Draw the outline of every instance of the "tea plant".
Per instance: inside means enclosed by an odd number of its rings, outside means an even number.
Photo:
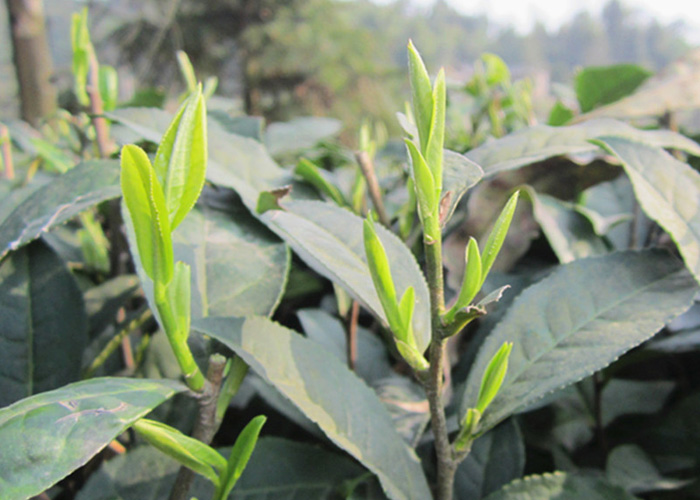
[[[399,118],[406,132],[396,163],[380,127],[364,127],[358,153],[313,149],[317,141],[338,131],[335,122],[309,119],[262,128],[260,120],[206,110],[215,81],[203,92],[185,55],[178,56],[188,89],[175,115],[155,108],[94,108],[111,100],[88,83],[99,72],[83,15],[74,24],[76,95],[86,90],[92,116],[75,124],[81,147],[69,151],[66,171],[19,188],[7,182],[0,212],[0,384],[0,492],[11,500],[52,493],[53,485],[80,500],[116,498],[274,498],[513,499],[526,495],[546,499],[634,498],[634,492],[687,486],[683,478],[668,478],[669,465],[646,483],[622,473],[630,463],[650,466],[641,447],[617,439],[608,455],[606,476],[583,473],[571,457],[591,431],[608,447],[607,427],[620,413],[648,411],[614,405],[614,390],[627,395],[614,371],[644,362],[647,351],[685,342],[672,334],[611,365],[620,355],[642,344],[691,307],[698,292],[700,176],[682,160],[684,154],[700,155],[698,144],[672,131],[637,129],[616,120],[591,120],[563,127],[531,126],[460,154],[444,149],[447,111],[444,72],[432,80],[415,47],[408,45],[412,106]],[[549,410],[576,423],[574,430],[556,424],[541,446],[562,471],[525,477],[523,433],[533,442],[530,414]],[[503,275],[503,262],[517,262],[532,239],[527,225],[536,223],[558,263],[521,274]],[[81,226],[92,235],[91,246],[81,244],[70,221],[84,213]],[[76,265],[90,260],[90,248],[110,249],[100,267]],[[591,404],[594,420],[566,406]],[[302,429],[314,444],[286,438]],[[685,450],[668,462],[687,463],[693,452]],[[567,160],[573,156],[597,159],[585,167]],[[299,307],[301,299],[319,298],[320,307]],[[282,168],[274,158],[294,160],[295,169]],[[95,467],[82,467],[106,447]],[[326,171],[322,159],[345,165]],[[23,174],[31,168],[20,160],[14,169]],[[465,239],[456,228],[463,223],[470,231]],[[650,386],[642,385],[646,400],[652,401]],[[550,464],[529,470],[553,470]]]

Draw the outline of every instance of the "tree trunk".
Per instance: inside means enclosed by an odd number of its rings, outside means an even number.
[[[53,113],[57,106],[56,92],[51,80],[53,72],[52,60],[48,45],[42,0],[6,0],[10,20],[13,49],[13,58],[19,86],[21,111],[22,118],[35,126],[40,119]]]

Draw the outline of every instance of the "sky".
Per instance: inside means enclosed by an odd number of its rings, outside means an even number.
[[[550,30],[556,29],[563,23],[569,20],[577,13],[585,9],[597,15],[608,0],[587,0],[584,4],[583,0],[447,0],[448,3],[461,12],[472,15],[487,14],[489,18],[500,23],[513,25],[521,32],[527,32],[538,19]],[[685,33],[690,40],[700,43],[700,0],[622,0],[623,5],[639,13],[647,18],[653,17],[665,24],[680,20],[684,20],[692,28]],[[431,5],[435,0],[411,0],[416,5]]]

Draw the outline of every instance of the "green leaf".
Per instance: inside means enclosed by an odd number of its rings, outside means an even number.
[[[443,155],[443,184],[442,188],[443,198],[441,201],[440,212],[441,223],[443,227],[452,216],[457,205],[465,193],[479,182],[484,174],[480,166],[470,160],[463,155],[449,150],[444,150]]]
[[[489,273],[500,251],[506,236],[516,208],[519,195],[519,191],[516,191],[509,199],[498,217],[484,246],[481,256],[482,269],[481,276],[481,286]]]
[[[617,101],[626,96],[631,94],[646,80],[654,73],[635,64],[618,64],[609,66],[596,66],[584,68],[578,72],[575,78],[575,86],[576,94],[582,112],[587,112],[597,107]]]
[[[255,450],[230,499],[269,500],[272,491],[276,500],[318,499],[334,497],[342,483],[360,476],[367,472],[350,458],[312,444],[301,443],[279,438],[263,437],[258,442]],[[77,500],[167,500],[179,468],[178,464],[150,446],[141,446],[105,462],[88,480],[77,496]],[[189,495],[204,499],[212,498],[214,488],[205,479],[197,477]],[[229,450],[221,449],[220,453],[227,454]]]
[[[609,119],[590,120],[576,125],[564,127],[553,127],[542,125],[527,128],[497,140],[491,141],[468,152],[465,156],[482,167],[486,176],[490,176],[498,172],[514,169],[542,161],[555,156],[596,153],[602,151],[588,141],[597,137],[608,136],[622,137],[643,142],[651,146],[679,149],[700,157],[700,146],[693,141],[679,134],[664,130],[639,130],[621,122]]]
[[[477,399],[476,409],[482,415],[499,391],[507,372],[508,364],[508,360],[514,343],[504,342],[500,349],[494,355],[488,365],[483,375]]]
[[[60,173],[64,173],[71,169],[74,165],[73,157],[63,150],[50,142],[39,137],[30,137],[29,141],[34,149],[37,156],[43,160],[45,166],[48,170]]]
[[[433,175],[438,198],[442,186],[443,154],[444,142],[446,97],[444,69],[441,69],[437,76],[432,98],[433,104],[432,115],[428,140],[425,150],[425,160]]]
[[[167,291],[168,299],[171,309],[174,313],[177,324],[177,331],[185,336],[184,341],[186,341],[186,337],[190,329],[191,313],[190,305],[191,301],[191,267],[179,260],[174,267],[173,279],[168,286]]]
[[[405,141],[411,161],[411,173],[416,190],[420,215],[422,220],[426,220],[437,215],[437,206],[439,190],[435,186],[435,181],[432,173],[423,156],[412,141],[406,139]]]
[[[412,93],[412,98],[414,114],[419,137],[420,151],[426,152],[429,140],[434,106],[433,103],[433,92],[429,76],[425,65],[413,43],[409,39],[408,50],[409,75]]]
[[[284,291],[290,267],[290,253],[287,246],[250,215],[246,208],[229,198],[218,200],[206,190],[201,204],[188,215],[172,236],[175,258],[189,264],[192,269],[192,294],[191,309],[193,318],[215,315],[228,315],[243,316],[251,314],[270,315],[278,304]]]
[[[90,61],[93,51],[87,24],[88,9],[84,8],[80,13],[74,13],[72,16],[71,31],[71,42],[73,54],[72,63],[72,71],[75,82],[74,91],[80,105],[84,106],[88,106],[90,102],[86,89],[87,81],[87,76],[89,71]]]
[[[454,317],[454,313],[459,309],[466,307],[470,304],[480,289],[482,282],[482,264],[478,244],[474,238],[470,237],[469,242],[465,250],[465,259],[466,263],[462,286],[457,299],[454,305],[447,315],[447,322],[451,321]]]
[[[286,211],[267,211],[261,218],[276,234],[286,241],[301,258],[316,271],[346,288],[348,292],[367,306],[370,311],[387,324],[388,322],[373,283],[366,261],[363,239],[363,219],[349,211],[328,203],[301,201],[285,202]],[[414,286],[416,301],[413,324],[417,350],[424,353],[430,340],[430,321],[428,289],[421,271],[410,250],[392,233],[380,226],[376,226],[376,232],[384,247],[393,269],[392,275],[397,294],[403,295],[409,286]]]
[[[100,378],[68,385],[62,388],[30,397],[0,410],[0,470],[4,471],[0,479],[0,488],[6,500],[21,500],[39,494],[84,464],[135,421],[178,392],[185,391],[185,386],[175,381],[119,378]]]
[[[106,160],[95,160],[82,163],[63,174],[56,177],[47,184],[30,193],[26,198],[19,200],[12,206],[3,206],[0,215],[0,259],[10,251],[14,250],[37,238],[49,229],[74,217],[84,210],[101,202],[119,196],[118,170],[116,161]]]
[[[266,421],[266,416],[257,416],[249,422],[236,439],[229,458],[225,472],[221,476],[221,491],[217,499],[224,500],[227,498],[239,479],[247,465],[255,448],[261,430]]]
[[[571,473],[555,472],[541,475],[528,476],[523,479],[515,480],[500,490],[488,496],[485,500],[520,500],[525,499],[554,500],[634,500],[638,498],[628,493],[623,489],[595,476],[576,475]]]
[[[188,93],[195,92],[197,87],[197,80],[195,72],[191,62],[189,58],[185,52],[181,50],[177,50],[176,56],[180,72],[186,84]]]
[[[412,319],[415,307],[415,291],[413,287],[408,287],[401,298],[398,306],[402,327],[405,332],[405,341],[411,346],[415,347],[415,341],[412,329]]]
[[[363,221],[363,232],[365,252],[369,270],[377,294],[393,334],[400,339],[406,341],[406,333],[399,310],[397,298],[390,267],[385,250],[376,233],[371,216]]]
[[[56,388],[79,379],[80,375],[82,354],[87,344],[87,320],[82,295],[73,277],[59,257],[44,242],[38,241],[10,255],[0,262],[0,315],[1,320],[0,336],[0,408],[27,396]]]
[[[233,350],[260,376],[272,385],[316,423],[332,441],[352,455],[378,477],[390,499],[430,499],[430,492],[419,462],[413,452],[406,446],[394,427],[386,410],[373,392],[340,362],[315,343],[264,318],[251,317],[246,319],[226,318],[208,318],[194,322],[193,329],[218,340]]]
[[[105,65],[101,65],[99,68],[99,86],[100,92],[103,102],[104,111],[110,111],[114,110],[117,104],[118,96],[118,75],[116,69],[111,66]]]
[[[481,57],[485,65],[485,72],[486,80],[489,86],[494,86],[500,84],[502,85],[510,82],[511,77],[509,69],[505,62],[497,55],[489,53],[484,53]]]
[[[676,259],[661,250],[612,254],[605,257],[582,259],[558,268],[543,280],[522,292],[482,346],[470,371],[461,405],[461,415],[476,404],[481,377],[494,354],[506,340],[515,343],[509,361],[508,373],[498,394],[482,417],[481,431],[486,430],[550,392],[579,380],[606,366],[625,352],[651,337],[669,321],[686,310],[697,292],[697,285]]]
[[[554,126],[561,126],[565,125],[572,120],[574,116],[574,112],[559,100],[557,100],[552,108],[551,108],[547,122],[547,125]]]
[[[133,296],[138,289],[139,285],[138,277],[134,275],[120,275],[90,289],[85,292],[84,297],[86,311],[89,318],[89,326],[90,336],[93,337],[102,331],[115,320],[118,310],[125,305],[126,301]]]
[[[260,191],[267,191],[290,184],[292,178],[291,173],[280,168],[269,155],[264,146],[255,140],[228,132],[217,120],[209,118],[207,126],[208,132],[208,152],[207,179],[216,184],[234,189],[242,198],[248,209],[254,212]],[[151,108],[130,108],[117,110],[107,115],[135,132],[128,134],[127,143],[144,139],[158,144],[173,117],[165,111]],[[113,133],[118,132],[118,128],[113,128]]]
[[[297,164],[294,173],[316,188],[319,191],[324,194],[340,206],[346,206],[347,204],[340,190],[323,176],[321,170],[314,164],[305,158],[301,158]]]
[[[607,457],[606,468],[606,475],[610,483],[618,485],[631,493],[643,493],[651,491],[674,490],[686,485],[693,481],[665,477],[661,474],[649,456],[637,445],[628,444],[619,446],[613,449]]]
[[[219,477],[215,469],[221,472],[226,469],[227,463],[223,456],[203,442],[185,435],[178,430],[163,423],[147,419],[139,419],[132,427],[149,443],[157,449],[199,474],[205,477],[216,486],[220,485]]]
[[[166,286],[173,277],[174,262],[171,237],[171,229],[163,193],[150,161],[144,151],[138,147],[128,145],[123,147],[121,157],[122,174],[121,183],[124,203],[128,209],[133,225],[140,260],[147,275],[155,282],[159,282]]]
[[[171,226],[173,230],[179,225],[195,204],[204,185],[207,162],[207,129],[206,106],[199,87],[183,104],[161,140],[154,160],[153,167],[163,192]]]
[[[617,138],[605,137],[596,141],[619,158],[625,171],[632,182],[636,197],[645,213],[667,231],[676,243],[688,269],[692,272],[698,282],[700,282],[700,174],[685,163],[679,161],[663,150],[639,143]]]
[[[270,124],[265,132],[264,142],[270,155],[276,157],[296,153],[313,147],[323,140],[330,138],[338,134],[342,127],[342,123],[338,120],[330,118],[314,117],[299,117],[286,122],[278,122]]]
[[[297,315],[307,337],[320,344],[335,356],[342,362],[347,362],[347,338],[345,325],[338,319],[322,309],[299,309]],[[358,353],[354,372],[372,386],[377,381],[388,377],[393,374],[383,341],[375,334],[359,325],[357,332],[357,349]]]
[[[557,257],[561,263],[568,263],[580,258],[601,255],[608,253],[608,249],[603,239],[595,234],[594,228],[587,218],[580,213],[574,205],[545,194],[536,193],[531,187],[528,186],[522,189],[523,193],[532,203],[533,215]]]
[[[513,419],[509,419],[479,438],[475,441],[468,456],[458,467],[455,477],[454,496],[460,499],[480,499],[497,490],[509,482],[522,476],[525,464],[525,448],[520,430]]]

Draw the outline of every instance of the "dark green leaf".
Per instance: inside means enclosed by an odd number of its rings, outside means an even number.
[[[456,473],[454,490],[455,498],[462,499],[480,499],[497,490],[514,479],[521,477],[525,464],[525,449],[520,430],[513,419],[509,419],[476,440],[468,456],[459,466]]]
[[[135,421],[178,392],[185,390],[185,386],[174,381],[118,378],[99,378],[69,385],[59,389],[30,397],[0,410],[0,470],[4,471],[0,477],[0,489],[5,500],[23,500],[31,496],[39,494],[85,463]]]
[[[637,199],[645,213],[667,231],[676,243],[686,265],[700,283],[700,174],[685,163],[679,161],[663,150],[648,145],[619,138],[605,137],[596,141],[620,159],[632,183]]]
[[[38,237],[53,226],[60,224],[75,216],[84,210],[103,201],[120,196],[118,162],[110,160],[95,160],[82,163],[33,192],[20,202],[0,214],[0,259],[10,251],[14,250]]]
[[[481,430],[486,430],[550,392],[579,380],[606,366],[625,352],[651,337],[669,321],[686,310],[697,292],[697,285],[674,257],[663,251],[620,252],[599,258],[582,259],[560,267],[543,280],[522,292],[484,343],[470,372],[461,406],[461,415],[475,405],[481,377],[490,359],[506,340],[514,343],[507,374],[501,390],[482,417]]]
[[[79,379],[83,351],[87,343],[87,320],[82,295],[71,274],[57,255],[40,240],[11,254],[0,263],[0,367],[0,406],[5,406],[27,396],[53,389]]]
[[[257,373],[274,386],[323,430],[330,439],[353,456],[378,476],[386,492],[392,499],[430,499],[429,489],[419,462],[411,449],[406,446],[394,427],[388,414],[374,393],[341,363],[315,343],[264,318],[251,317],[246,319],[226,318],[205,318],[194,323],[193,328],[220,341],[233,350]]]
[[[499,491],[488,496],[485,500],[523,500],[527,499],[538,500],[633,500],[637,499],[623,489],[595,476],[574,475],[570,473],[556,472],[549,474],[528,476],[523,479],[514,481],[503,488]]]
[[[342,362],[347,362],[347,337],[346,330],[342,322],[338,319],[321,309],[303,309],[296,311],[306,336],[322,345]],[[359,325],[357,332],[357,356],[354,372],[370,384],[393,374],[386,349],[381,339],[375,334]]]
[[[648,78],[652,75],[650,71],[634,64],[620,64],[611,66],[597,67],[587,67],[578,72],[575,78],[575,88],[581,111],[585,113],[597,107],[617,101],[626,96],[631,94]]]
[[[552,249],[561,263],[568,263],[580,258],[601,255],[607,253],[608,249],[601,237],[595,234],[594,229],[589,220],[576,210],[574,205],[545,194],[538,194],[531,188],[527,187],[522,191],[532,203],[533,215],[547,239]]]
[[[273,312],[282,296],[290,265],[288,248],[262,225],[251,217],[247,210],[238,203],[230,203],[214,206],[205,201],[200,207],[192,211],[173,234],[175,258],[189,264],[192,270],[192,318],[214,315],[244,316],[251,314],[269,315]]]
[[[642,493],[653,491],[677,489],[687,484],[693,480],[682,480],[664,477],[659,471],[648,455],[639,447],[635,445],[621,445],[612,450],[608,456],[606,466],[606,473],[608,480],[612,483],[620,486],[630,493]]]
[[[349,211],[328,203],[299,201],[289,201],[284,204],[286,211],[267,211],[261,218],[271,229],[287,242],[302,259],[319,273],[340,284],[361,301],[378,317],[386,323],[386,318],[367,266],[363,241],[363,219]],[[422,353],[428,345],[430,333],[429,297],[425,280],[410,250],[392,233],[377,224],[376,231],[383,244],[392,267],[392,275],[398,296],[402,296],[410,285],[414,287],[416,300],[413,322],[414,333],[418,350]]]
[[[679,134],[663,130],[640,130],[618,121],[607,119],[585,121],[580,124],[564,127],[553,127],[542,125],[531,127],[483,145],[468,152],[465,156],[482,167],[487,177],[501,171],[514,169],[560,155],[587,154],[602,152],[599,148],[588,141],[597,137],[608,136],[623,137],[640,141],[652,146],[680,149],[700,157],[700,146],[693,141]]]

